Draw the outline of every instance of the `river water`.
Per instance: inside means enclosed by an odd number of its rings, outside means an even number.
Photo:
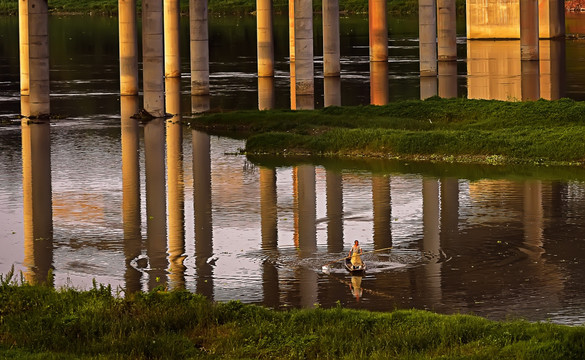
[[[386,311],[398,308],[428,309],[444,313],[473,313],[493,319],[522,318],[569,324],[585,324],[585,172],[582,168],[440,164],[357,159],[285,158],[247,157],[237,154],[245,145],[242,140],[191,131],[172,121],[139,123],[123,115],[139,104],[118,97],[117,21],[114,17],[51,17],[51,110],[62,117],[47,124],[22,124],[19,119],[17,19],[0,17],[0,241],[0,273],[6,273],[13,267],[27,279],[39,282],[53,268],[55,286],[91,287],[93,278],[121,293],[162,287],[190,289],[220,302],[235,299],[276,308],[334,306]],[[258,102],[258,83],[255,74],[255,23],[252,17],[210,18],[211,78],[211,110],[256,109]],[[487,42],[468,44],[460,27],[458,73],[444,81],[458,96],[520,100],[523,79],[514,42]],[[585,43],[581,39],[540,43],[550,56],[541,62],[540,92],[543,97],[585,99]],[[367,18],[357,16],[342,18],[342,59],[341,100],[344,105],[369,104],[371,95],[368,56]],[[417,24],[414,18],[391,18],[388,99],[419,99]],[[276,48],[275,107],[290,108],[286,19],[276,16]],[[362,244],[368,269],[364,277],[349,276],[339,262],[356,238]],[[188,58],[184,57],[180,102],[185,116],[190,113]],[[323,106],[323,82],[317,50],[315,107]],[[183,54],[188,54],[188,41],[183,39]],[[315,27],[318,39],[320,24],[316,19]],[[578,23],[569,17],[568,26]]]

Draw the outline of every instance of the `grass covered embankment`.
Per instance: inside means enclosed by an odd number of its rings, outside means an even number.
[[[117,14],[118,6],[118,0],[50,0],[48,4],[50,12],[64,14],[94,14],[113,15]],[[256,0],[208,0],[208,10],[211,13],[224,14],[243,14],[255,11],[256,5]],[[418,11],[418,0],[389,0],[387,4],[388,13],[409,14],[416,14]],[[367,12],[368,6],[368,0],[346,0],[339,3],[340,11],[344,12],[355,13]],[[18,13],[18,0],[0,0],[0,15],[13,15]],[[284,12],[288,11],[288,0],[273,0],[273,5],[276,12]],[[186,15],[188,11],[189,0],[180,0],[181,12]],[[458,13],[463,14],[465,11],[465,0],[457,0],[457,5]],[[318,12],[322,7],[322,0],[313,0],[313,8]],[[141,0],[136,0],[139,11],[141,7]]]
[[[319,110],[307,111],[274,110],[270,111],[241,111],[230,113],[215,113],[192,119],[191,127],[220,132],[236,132],[247,138],[245,152],[251,154],[304,154],[338,156],[363,156],[421,160],[436,160],[471,163],[510,164],[580,165],[585,163],[585,103],[564,99],[555,101],[509,102],[490,100],[447,99],[432,98],[424,101],[414,100],[392,102],[384,106],[331,107]]]
[[[534,359],[582,359],[585,355],[585,328],[521,321],[496,322],[473,316],[455,315],[447,316],[416,310],[379,313],[338,308],[278,311],[238,302],[212,303],[201,296],[184,291],[137,293],[122,298],[111,296],[111,288],[100,286],[88,291],[65,289],[57,291],[47,286],[15,285],[3,279],[0,289],[0,355],[5,358],[50,359],[180,359],[197,358],[232,359],[383,359],[394,358],[413,359],[442,358],[489,359],[495,358]]]

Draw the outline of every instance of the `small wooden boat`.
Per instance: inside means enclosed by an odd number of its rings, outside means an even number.
[[[348,271],[353,274],[357,274],[365,272],[366,268],[366,264],[362,261],[362,265],[360,265],[356,266],[352,265],[351,260],[350,258],[346,258],[345,261],[345,266]]]

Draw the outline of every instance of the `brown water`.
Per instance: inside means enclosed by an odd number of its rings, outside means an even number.
[[[572,324],[585,324],[585,291],[582,286],[585,272],[585,171],[579,168],[506,167],[359,160],[247,158],[236,153],[245,145],[241,140],[212,136],[158,120],[144,125],[119,114],[137,104],[119,103],[116,18],[56,17],[51,20],[51,67],[52,111],[64,117],[49,124],[20,125],[19,120],[0,124],[0,272],[5,273],[13,266],[31,280],[44,279],[49,268],[54,268],[55,286],[91,287],[92,279],[129,291],[152,289],[157,286],[183,287],[221,301],[233,299],[275,307],[343,306],[383,311],[398,308],[432,309],[444,313],[473,313],[496,319],[515,317]],[[255,72],[254,18],[211,18],[211,105],[213,109],[256,108],[258,99]],[[510,43],[480,44],[479,52],[490,56],[463,60],[469,48],[462,37],[455,81],[458,95],[517,98],[524,74],[517,72],[515,51]],[[342,18],[342,104],[367,104],[370,100],[370,77],[367,56],[367,21],[360,17]],[[388,89],[390,100],[420,97],[415,19],[392,19]],[[19,111],[16,18],[0,18],[0,117],[10,121]],[[552,83],[548,89],[579,100],[584,96],[582,60],[585,42],[570,40],[550,46],[555,71],[539,84]],[[276,108],[290,107],[285,20],[278,18],[276,53],[278,73],[275,80]],[[364,278],[350,276],[337,261],[323,271],[323,265],[345,256],[355,238],[361,241],[368,269]],[[189,114],[188,61],[185,57],[181,103]],[[317,78],[316,104],[322,106],[322,79]]]

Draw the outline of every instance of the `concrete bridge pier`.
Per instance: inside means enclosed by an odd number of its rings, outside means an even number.
[[[48,5],[47,0],[28,0],[28,25],[29,47],[29,93],[30,117],[41,117],[50,115],[49,61],[49,46],[48,23]]]
[[[162,0],[144,0],[142,4],[142,41],[143,63],[143,93],[144,109],[154,117],[163,117],[165,113],[164,84],[164,63],[163,18]]]
[[[314,108],[314,80],[313,33],[312,0],[294,0],[294,10],[295,62],[295,81],[296,103],[296,108],[300,110]]]
[[[521,60],[539,60],[539,16],[538,12],[539,8],[538,0],[520,0],[520,32],[521,54]]]
[[[322,4],[323,22],[323,73],[325,77],[340,77],[340,41],[339,18],[339,0],[323,0]]]
[[[369,54],[371,62],[388,61],[388,36],[387,13],[387,7],[386,0],[369,0],[368,8],[369,22]]]
[[[136,22],[136,0],[119,0],[118,5],[119,41],[120,73],[120,95],[137,96],[139,92],[138,67],[137,23]]]
[[[437,33],[436,0],[419,0],[419,47],[420,69],[420,76],[437,76]]]
[[[199,96],[204,95],[209,95],[209,56],[208,33],[208,21],[207,0],[189,0],[190,33],[191,85],[191,94]]]
[[[163,6],[164,18],[164,73],[166,78],[173,78],[181,76],[180,63],[180,7],[179,0],[164,0]]]
[[[455,0],[437,0],[437,21],[438,61],[457,61],[456,33],[456,4]]]
[[[272,77],[274,74],[274,51],[273,28],[273,18],[272,14],[273,8],[272,0],[256,0],[257,38],[258,77]]]
[[[29,60],[30,62],[29,53],[29,23],[28,0],[19,0],[18,6],[19,18],[19,50],[20,72],[20,94],[24,96],[29,96]],[[21,110],[21,114],[25,114]]]

